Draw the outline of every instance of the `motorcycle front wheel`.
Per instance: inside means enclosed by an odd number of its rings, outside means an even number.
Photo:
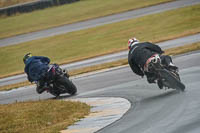
[[[71,95],[75,95],[77,91],[77,90],[76,86],[71,82],[73,81],[71,81],[66,77],[63,77],[59,78],[56,82],[56,86],[59,90],[61,94],[64,93],[69,93]]]

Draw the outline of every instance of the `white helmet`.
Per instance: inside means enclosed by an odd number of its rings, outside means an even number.
[[[138,41],[136,38],[132,38],[128,40],[128,47],[129,49],[134,45],[138,43],[139,43],[139,39]]]

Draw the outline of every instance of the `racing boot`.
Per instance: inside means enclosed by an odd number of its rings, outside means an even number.
[[[38,81],[36,90],[38,94],[39,94],[43,93],[46,89],[47,88],[47,84],[45,83],[43,82],[45,81]]]

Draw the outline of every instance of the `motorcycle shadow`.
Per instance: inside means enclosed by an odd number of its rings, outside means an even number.
[[[53,97],[50,99],[53,99],[58,100],[59,98],[59,100],[64,99],[70,98],[76,96],[77,94],[73,95],[62,95],[57,97]]]
[[[170,91],[157,95],[156,95],[143,99],[143,102],[147,102],[156,101],[161,99],[168,98],[175,95],[180,94],[180,92],[176,90],[170,90]]]

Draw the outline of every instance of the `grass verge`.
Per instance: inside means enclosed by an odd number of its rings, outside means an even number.
[[[94,71],[110,68],[119,66],[126,65],[128,64],[128,60],[126,59],[122,59],[117,61],[116,61],[92,66],[79,69],[75,70],[69,71],[70,76],[73,76]],[[168,55],[176,55],[185,53],[193,51],[200,50],[200,42],[198,43],[196,43],[188,45],[178,47],[174,48],[172,48],[165,50],[165,54]],[[1,91],[5,90],[4,91],[13,89],[29,85],[31,85],[31,83],[27,81],[19,83],[3,86],[0,87],[0,91]]]
[[[97,27],[56,36],[37,40],[32,41],[16,45],[4,47],[0,47],[0,66],[1,70],[0,73],[0,77],[5,77],[5,76],[24,72],[23,71],[24,65],[22,59],[25,53],[31,52],[35,55],[41,55],[50,57],[51,62],[55,62],[59,64],[62,64],[84,59],[109,53],[116,51],[127,49],[127,42],[128,38],[134,36],[143,41],[147,40],[153,42],[157,42],[197,33],[200,32],[200,5],[195,5],[188,7],[182,8],[157,14],[145,16],[140,18],[128,20],[120,22]]]
[[[46,10],[40,10],[29,13],[23,14],[19,14],[15,16],[7,17],[0,17],[0,38],[4,38],[17,35],[40,30],[63,25],[90,19],[104,16],[122,12],[130,10],[148,6],[163,3],[163,2],[174,1],[172,0],[120,0],[80,0],[80,2],[76,2],[76,3],[59,6],[45,9]]]
[[[70,124],[71,125],[85,116],[89,114],[90,110],[90,106],[86,105],[85,103],[75,102],[56,100],[43,100],[41,101],[27,102],[13,103],[15,104],[0,105],[0,115],[4,117],[0,117],[0,128],[2,133],[37,133],[57,133],[62,130],[67,128]]]

